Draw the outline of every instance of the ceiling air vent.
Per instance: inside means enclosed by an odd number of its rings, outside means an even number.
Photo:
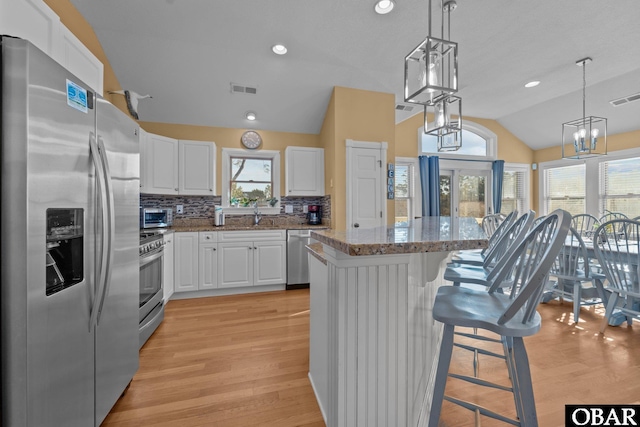
[[[626,104],[632,102],[640,100],[640,93],[636,93],[636,94],[631,95],[613,100],[609,101],[611,105],[615,107]]]
[[[409,111],[409,112],[413,110],[415,108],[412,106],[408,106],[399,104],[397,105],[396,105],[395,109],[399,111]]]
[[[234,83],[230,83],[232,93],[240,93],[253,94],[253,95],[257,94],[257,87],[246,86]]]

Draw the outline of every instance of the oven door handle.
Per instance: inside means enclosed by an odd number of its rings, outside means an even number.
[[[149,256],[144,257],[140,259],[140,267],[141,267],[145,266],[163,256],[163,250]]]

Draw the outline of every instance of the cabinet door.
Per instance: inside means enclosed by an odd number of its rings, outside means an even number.
[[[54,11],[41,0],[2,0],[0,3],[2,11],[0,14],[0,34],[8,34],[28,40],[51,57],[63,65],[62,50],[61,29],[62,25],[58,16]]]
[[[98,94],[103,95],[104,69],[102,62],[68,29],[62,25],[62,35],[63,61],[62,65],[95,90]]]
[[[215,143],[206,141],[191,141],[179,140],[179,193],[186,195],[214,195],[215,191],[215,159],[216,147]]]
[[[282,284],[286,283],[286,246],[284,241],[277,241],[273,242],[255,242],[253,251],[254,253],[254,286],[263,285]]]
[[[165,304],[174,293],[174,233],[167,233],[164,237],[165,246],[164,247],[164,256],[163,279],[163,293]]]
[[[287,196],[324,196],[324,149],[319,148],[299,147],[287,147],[285,151],[286,159],[286,192]]]
[[[199,251],[199,290],[218,288],[218,259],[217,244],[213,243],[214,244],[200,244]]]
[[[250,286],[253,284],[253,257],[254,251],[252,242],[232,242],[228,243],[219,243],[218,246],[219,251],[218,256],[219,269],[218,270],[218,284],[220,288]]]
[[[147,143],[145,147],[145,159],[144,159],[146,178],[146,192],[152,194],[178,194],[178,140],[154,134],[148,134]]]
[[[198,284],[199,280],[198,273],[198,263],[199,259],[198,252],[199,247],[198,240],[198,232],[180,232],[175,234],[174,241],[174,284],[175,292],[192,291],[198,290]]]

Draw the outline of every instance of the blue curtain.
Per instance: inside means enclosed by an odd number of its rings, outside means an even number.
[[[502,191],[503,187],[504,169],[504,160],[497,160],[492,163],[493,180],[493,184],[492,188],[493,192],[493,205],[494,213],[500,213],[501,209]]]
[[[420,178],[422,199],[421,214],[422,217],[429,215],[429,190],[428,181],[429,177],[428,172],[428,156],[419,156],[419,164]]]
[[[425,156],[419,156],[419,160],[420,178],[422,194],[422,216],[440,216],[439,181],[439,158],[436,156],[429,157]]]

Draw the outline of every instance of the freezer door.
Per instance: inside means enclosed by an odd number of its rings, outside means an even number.
[[[98,313],[98,325],[96,339],[96,426],[101,423],[131,380],[138,368],[139,330],[138,302],[139,298],[139,260],[138,256],[139,236],[139,130],[138,124],[105,100],[97,99],[97,143],[103,147],[110,181],[108,187],[112,191],[113,209],[113,239],[112,248],[113,262],[106,286],[104,298],[99,298],[101,308]],[[104,205],[105,211],[110,207]]]
[[[93,267],[95,240],[91,232],[95,228],[93,204],[96,194],[93,168],[89,155],[89,136],[94,128],[94,110],[88,107],[83,112],[67,103],[67,85],[81,82],[36,48],[23,40],[2,38],[2,80],[1,191],[2,209],[0,234],[2,342],[2,426],[91,426],[94,421],[94,335],[89,325],[95,271]],[[82,265],[73,285],[47,295],[47,281],[55,285],[56,275],[50,275],[52,262],[47,250],[57,250],[55,239],[46,239],[47,213],[50,209],[68,210],[79,215],[75,222],[82,225],[83,237],[74,255]],[[67,226],[51,224],[61,236],[70,231]]]

